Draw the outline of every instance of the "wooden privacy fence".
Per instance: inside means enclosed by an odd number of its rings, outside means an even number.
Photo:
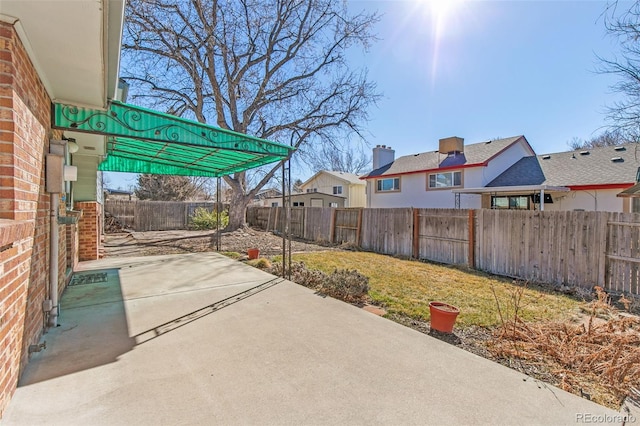
[[[536,281],[572,285],[587,285],[604,284],[604,232],[608,218],[607,213],[563,211],[553,212],[527,211],[513,211],[505,212],[494,210],[478,210],[477,265],[479,269],[502,275],[525,278]]]
[[[191,219],[197,208],[204,208],[210,211],[215,210],[216,206],[215,202],[189,202],[122,200],[107,200],[104,206],[105,212],[110,214],[120,221],[124,227],[136,231],[160,231],[167,230],[188,229]],[[226,208],[221,205],[221,209]]]
[[[605,236],[606,245],[605,256],[604,287],[610,291],[640,294],[640,214],[631,214],[611,213],[608,219]]]
[[[317,242],[327,242],[332,241],[332,226],[334,218],[334,213],[332,208],[313,207],[292,207],[290,210],[291,218],[289,222],[289,234],[294,237]],[[268,231],[274,231],[282,233],[284,229],[284,222],[285,212],[283,207],[252,207],[247,210],[247,223],[252,226]]]
[[[378,253],[407,256],[449,264],[464,264],[491,273],[527,280],[588,288],[598,284],[609,291],[640,295],[640,214],[597,212],[429,209],[396,208],[392,209],[356,209],[310,208],[291,208],[290,235],[307,240],[340,243],[350,243]],[[268,230],[283,231],[283,211],[281,207],[249,208],[248,224]]]

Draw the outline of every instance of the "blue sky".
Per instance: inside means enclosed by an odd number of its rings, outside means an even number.
[[[538,154],[568,150],[567,142],[573,137],[590,138],[605,124],[604,109],[617,98],[609,89],[615,77],[594,72],[598,65],[596,55],[611,57],[617,50],[616,41],[606,35],[601,15],[607,3],[599,1],[475,1],[459,2],[444,15],[437,36],[429,3],[408,1],[379,2],[357,1],[351,6],[369,9],[376,7],[385,14],[378,28],[381,41],[367,54],[359,55],[357,61],[367,66],[384,95],[378,109],[371,111],[371,143],[391,145],[396,149],[396,156],[436,149],[439,137],[462,136],[467,143],[524,134]]]
[[[371,108],[367,139],[370,145],[385,144],[395,148],[396,157],[437,149],[438,139],[450,136],[464,137],[466,143],[524,134],[537,154],[565,151],[572,137],[587,139],[597,134],[606,123],[604,110],[618,98],[609,88],[616,77],[595,72],[598,65],[596,55],[611,58],[618,50],[617,42],[606,34],[601,15],[607,6],[605,1],[472,1],[453,1],[454,6],[438,13],[429,1],[409,0],[350,0],[350,10],[378,11],[384,15],[375,30],[380,40],[366,52],[353,51],[350,59],[354,67],[367,67],[383,96],[377,108]],[[135,183],[134,175],[109,173],[109,186],[126,188]],[[293,170],[293,176],[307,179],[311,173]]]

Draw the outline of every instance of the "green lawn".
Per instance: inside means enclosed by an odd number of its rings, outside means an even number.
[[[344,269],[355,269],[370,278],[370,295],[373,301],[384,306],[389,313],[398,313],[425,320],[429,319],[429,301],[442,301],[460,308],[460,314],[456,322],[456,327],[464,327],[472,325],[485,326],[494,326],[500,324],[500,316],[494,292],[500,303],[500,308],[505,319],[513,313],[515,305],[513,301],[520,289],[519,316],[526,321],[568,318],[577,311],[580,302],[563,295],[547,292],[540,288],[529,285],[524,287],[514,284],[513,280],[493,276],[475,271],[466,271],[459,268],[400,259],[388,256],[365,252],[317,252],[293,255],[293,261],[298,262],[302,261],[311,269],[318,269],[328,273],[337,268]]]

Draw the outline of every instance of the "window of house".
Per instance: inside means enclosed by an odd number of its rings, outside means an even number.
[[[309,193],[313,193],[317,192],[317,188],[309,188],[305,190],[307,191],[305,192]]]
[[[334,195],[338,195],[342,194],[342,191],[343,187],[341,186],[333,186],[333,193]]]
[[[392,191],[400,191],[400,178],[388,178],[386,179],[381,179],[377,180],[377,191],[381,192]]]
[[[428,188],[431,189],[446,188],[457,187],[461,186],[462,176],[462,172],[458,171],[453,172],[445,172],[439,173],[429,174],[428,179]]]
[[[304,207],[304,202],[293,202],[293,207]]]
[[[524,196],[491,196],[491,209],[530,209],[529,205],[530,197]]]
[[[338,207],[338,203],[336,202],[330,202],[329,205],[329,207],[333,207],[337,208]]]
[[[278,207],[278,202],[272,202],[271,205],[271,207]]]

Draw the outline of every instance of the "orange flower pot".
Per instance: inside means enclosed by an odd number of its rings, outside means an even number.
[[[248,257],[250,260],[253,259],[257,259],[259,256],[259,249],[255,248],[249,248],[247,251]]]
[[[452,333],[454,324],[459,313],[459,309],[454,306],[441,302],[429,302],[430,312],[431,329],[446,333]]]

